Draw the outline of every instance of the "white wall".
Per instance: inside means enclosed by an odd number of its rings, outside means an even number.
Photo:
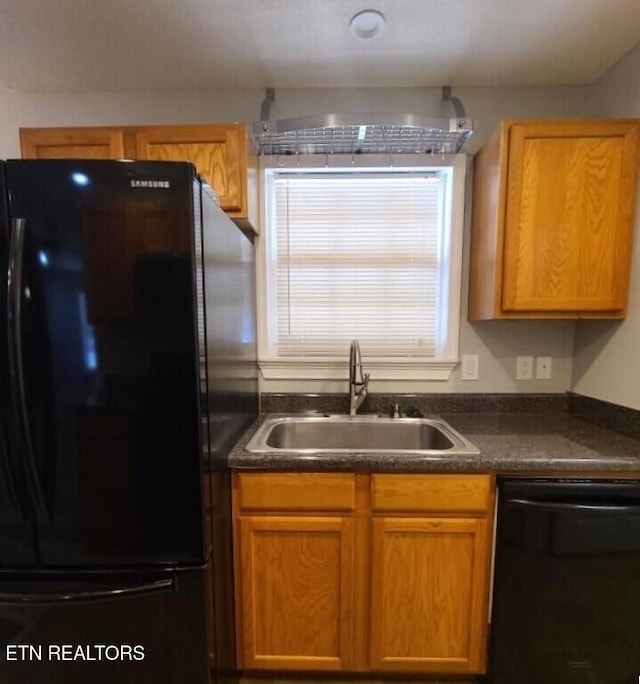
[[[572,391],[640,410],[640,201],[637,209],[628,312],[627,318],[621,322],[579,322],[576,327]],[[640,44],[588,90],[588,115],[599,117],[640,117]],[[640,185],[637,196],[640,200]]]
[[[0,91],[0,159],[19,156],[18,128],[35,126],[102,125],[172,123],[199,123],[221,121],[250,121],[258,119],[263,92],[259,90],[229,90],[201,92],[45,94],[19,94]],[[371,381],[371,391],[417,392],[560,392],[570,389],[575,323],[566,321],[497,321],[470,324],[466,320],[466,284],[470,206],[468,201],[465,235],[465,284],[463,288],[463,317],[460,336],[460,354],[473,353],[480,355],[480,381],[462,382],[457,369],[448,382],[376,382],[375,376]],[[525,87],[520,88],[461,88],[454,92],[463,102],[468,116],[474,119],[476,132],[464,152],[474,153],[502,118],[543,118],[584,116],[588,93],[584,87]],[[275,119],[339,111],[409,112],[435,116],[453,116],[451,108],[440,101],[440,89],[399,88],[395,89],[307,89],[277,91],[272,114]],[[515,357],[520,354],[543,355],[553,357],[553,378],[548,381],[515,381]],[[263,383],[262,391],[344,391],[346,383],[280,382]]]

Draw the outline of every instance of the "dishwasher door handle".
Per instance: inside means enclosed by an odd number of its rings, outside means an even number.
[[[107,589],[102,589],[86,591],[65,591],[49,593],[0,593],[0,604],[18,605],[33,604],[71,604],[81,602],[104,601],[104,600],[136,597],[163,591],[169,591],[175,587],[175,580],[170,578],[143,583]]]
[[[517,507],[553,512],[575,512],[577,513],[586,511],[616,513],[640,513],[640,503],[636,505],[618,505],[602,503],[589,503],[589,504],[557,502],[549,502],[525,499],[521,498],[510,498],[505,500],[505,503]]]

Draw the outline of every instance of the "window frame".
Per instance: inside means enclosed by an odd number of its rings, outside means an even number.
[[[262,156],[259,163],[260,193],[260,222],[262,230],[256,241],[256,272],[258,343],[258,365],[265,380],[344,380],[348,357],[348,348],[342,357],[277,357],[269,341],[274,338],[277,326],[273,300],[274,284],[270,279],[267,251],[269,247],[267,219],[271,211],[270,200],[270,185],[274,172],[311,173],[314,169],[329,172],[365,172],[375,170],[385,173],[394,172],[417,172],[433,170],[450,169],[450,181],[448,185],[450,220],[449,230],[445,232],[442,254],[449,267],[444,273],[443,292],[446,300],[443,304],[445,325],[439,328],[438,337],[439,355],[433,358],[417,357],[375,357],[363,355],[367,370],[375,380],[448,380],[459,361],[459,339],[461,308],[463,237],[465,214],[465,195],[468,155],[308,155]],[[446,339],[442,339],[442,330],[446,331]]]

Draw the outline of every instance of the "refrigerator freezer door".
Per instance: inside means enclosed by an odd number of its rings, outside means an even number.
[[[49,161],[9,161],[6,166],[10,216],[24,219],[20,323],[22,392],[36,472],[31,490],[41,489],[45,516],[39,516],[38,538],[41,567],[131,567],[203,563],[207,550],[203,542],[201,428],[196,330],[193,225],[193,166],[180,164],[53,160]]]
[[[0,680],[5,684],[81,684],[158,684],[208,684],[210,680],[207,658],[206,625],[203,569],[163,576],[143,576],[128,580],[121,578],[77,580],[73,582],[0,580]],[[21,599],[30,598],[28,604],[22,604]]]

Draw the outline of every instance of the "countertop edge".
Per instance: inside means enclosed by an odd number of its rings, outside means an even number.
[[[283,453],[255,453],[246,451],[245,446],[269,414],[262,415],[248,428],[229,454],[228,464],[231,469],[240,471],[359,472],[413,472],[490,473],[500,475],[572,477],[578,476],[640,478],[640,442],[566,414],[475,414],[442,414],[441,417],[477,447],[481,453],[454,455],[417,455],[413,453],[399,452],[392,454],[377,452],[361,452],[309,454]]]

